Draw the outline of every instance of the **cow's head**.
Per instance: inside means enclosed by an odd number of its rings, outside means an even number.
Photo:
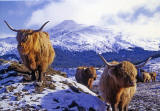
[[[84,83],[87,87],[91,89],[92,88],[92,84],[94,80],[96,80],[97,77],[96,70],[94,67],[88,67],[84,69],[83,77],[85,77],[83,79]]]
[[[128,61],[124,61],[116,64],[111,64],[107,62],[104,58],[104,57],[99,54],[100,58],[102,59],[106,66],[106,74],[107,74],[115,81],[117,81],[117,83],[119,86],[126,87],[130,87],[135,85],[136,81],[137,72],[137,68],[142,67],[142,64],[140,65],[135,66],[135,65]],[[150,61],[148,60],[152,58],[150,58],[146,61]],[[146,65],[146,62],[145,63]]]
[[[17,30],[17,29],[12,28],[7,22],[8,21],[4,21],[9,28],[10,29],[15,32],[17,32],[17,36],[16,37],[18,44],[18,46],[17,47],[20,52],[25,55],[26,53],[27,55],[29,51],[31,47],[32,49],[34,44],[35,45],[34,43],[33,45],[34,37],[35,39],[37,35],[38,37],[38,33],[36,32],[40,32],[49,21],[45,22],[38,30],[22,29]]]

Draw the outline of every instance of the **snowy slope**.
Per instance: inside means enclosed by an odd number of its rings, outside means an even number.
[[[145,64],[145,67],[143,69],[149,72],[156,72],[157,74],[157,80],[159,80],[160,82],[160,57],[158,58],[157,58],[150,60],[147,64],[146,66]]]
[[[105,105],[97,96],[96,94],[91,91],[86,87],[68,78],[63,77],[58,75],[48,75],[51,79],[47,81],[47,84],[49,84],[49,87],[45,87],[43,91],[39,91],[34,83],[35,82],[24,82],[22,81],[22,77],[18,76],[14,76],[14,72],[4,74],[0,74],[0,110],[37,110],[46,111],[44,110],[51,111],[77,111],[81,110],[90,111],[104,111]],[[1,64],[0,69],[5,68],[11,63],[6,63],[2,65]]]
[[[7,54],[16,54],[17,52],[17,48],[16,50],[17,46],[17,42],[15,37],[8,37],[6,38],[0,38],[0,56]]]

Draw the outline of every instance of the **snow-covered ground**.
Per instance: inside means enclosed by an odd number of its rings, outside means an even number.
[[[15,73],[12,70],[12,72],[4,74],[0,74],[0,110],[37,110],[46,111],[44,110],[51,111],[77,111],[82,110],[91,111],[89,110],[96,111],[103,111],[105,107],[105,104],[100,100],[96,94],[91,91],[86,87],[74,81],[69,78],[67,78],[57,75],[48,75],[48,79],[49,77],[51,79],[46,83],[50,86],[49,87],[45,87],[43,91],[38,90],[38,88],[34,82],[24,82],[22,81],[22,77],[18,76],[14,76]],[[6,68],[10,63],[6,63],[6,64],[0,66],[2,70],[2,68]]]
[[[34,110],[46,111],[44,110],[53,111],[63,111],[67,110],[72,111],[78,111],[84,109],[87,111],[93,110],[94,111],[104,111],[105,104],[97,97],[98,95],[93,92],[86,87],[76,82],[74,77],[76,70],[76,68],[57,68],[57,69],[67,73],[68,77],[68,78],[63,77],[58,75],[48,75],[47,83],[50,86],[46,87],[45,87],[43,91],[40,91],[34,82],[23,82],[21,76],[15,76],[13,75],[17,74],[12,71],[8,73],[4,74],[0,74],[0,110]],[[159,111],[159,105],[160,103],[158,101],[160,96],[159,87],[160,83],[159,83],[157,78],[157,82],[145,83],[138,83],[137,91],[131,102],[129,106],[129,109],[143,111],[148,109],[156,111]],[[101,70],[97,70],[98,77],[96,81],[95,80],[93,86],[97,86],[100,77],[103,71],[103,68],[99,69]],[[10,63],[6,63],[2,65],[0,65],[0,70],[6,68],[10,65]],[[152,60],[147,64],[150,65],[156,60]],[[93,90],[96,92],[94,89]]]

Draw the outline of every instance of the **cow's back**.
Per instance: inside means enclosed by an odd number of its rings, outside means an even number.
[[[76,71],[75,78],[78,83],[82,83],[82,79],[83,79],[82,75],[84,74],[82,74],[84,71],[84,67],[78,67]]]

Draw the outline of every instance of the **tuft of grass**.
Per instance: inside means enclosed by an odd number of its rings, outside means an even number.
[[[17,87],[9,86],[7,88],[6,86],[6,91],[9,92],[13,92],[14,88],[15,90],[16,88]]]

